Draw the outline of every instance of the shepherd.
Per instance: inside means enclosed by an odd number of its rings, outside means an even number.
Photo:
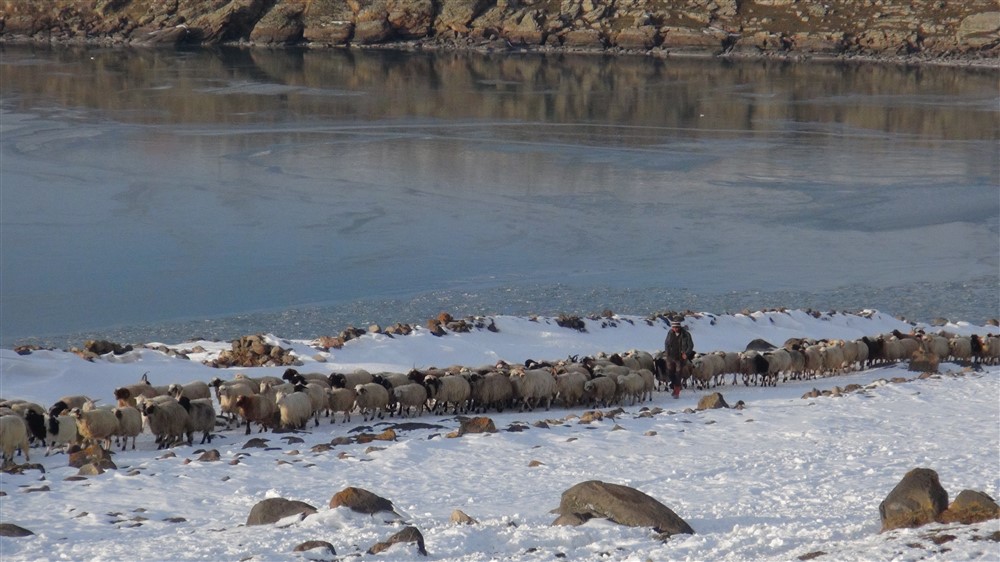
[[[670,330],[665,340],[665,351],[667,372],[672,388],[672,395],[675,399],[679,398],[682,384],[681,377],[682,371],[693,355],[693,340],[688,330],[683,327],[680,321],[672,320],[670,326]]]

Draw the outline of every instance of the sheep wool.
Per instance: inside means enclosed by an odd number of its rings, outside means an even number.
[[[0,416],[0,449],[2,449],[3,459],[4,464],[13,461],[15,450],[20,449],[24,455],[26,461],[30,461],[28,446],[27,427],[23,419],[19,415],[12,414]]]

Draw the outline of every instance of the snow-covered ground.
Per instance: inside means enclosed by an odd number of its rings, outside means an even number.
[[[36,447],[30,459],[46,468],[0,476],[0,518],[35,532],[26,538],[0,538],[0,558],[7,560],[280,560],[315,559],[484,561],[489,560],[795,560],[808,553],[818,560],[1000,560],[1000,520],[974,525],[934,525],[880,534],[878,505],[909,469],[935,469],[951,499],[966,488],[998,497],[1000,482],[1000,366],[972,369],[944,362],[938,375],[921,379],[901,365],[764,388],[726,385],[717,389],[730,405],[743,400],[745,409],[693,410],[704,391],[686,390],[677,401],[664,392],[601,421],[578,423],[584,408],[490,414],[498,433],[446,437],[460,425],[454,416],[424,415],[418,419],[330,424],[327,419],[305,432],[252,435],[268,439],[269,449],[242,449],[248,439],[241,430],[221,430],[211,445],[175,448],[167,455],[144,433],[136,449],[114,454],[118,469],[77,481],[63,454],[46,457]],[[413,367],[492,364],[498,360],[561,359],[574,354],[662,349],[666,324],[633,317],[587,321],[586,333],[558,326],[553,318],[493,317],[499,330],[434,336],[422,329],[409,336],[366,335],[325,353],[301,341],[273,339],[301,356],[300,372],[407,371]],[[200,363],[230,346],[227,342],[165,342],[177,350],[206,349],[184,361],[147,348],[90,362],[64,351],[38,351],[24,356],[0,349],[0,395],[49,405],[61,396],[81,393],[111,403],[113,387],[136,382],[144,372],[154,385],[231,377],[237,373],[281,375],[282,368],[215,370]],[[780,345],[789,337],[853,338],[915,327],[881,313],[812,316],[802,311],[719,316],[708,314],[686,318],[698,351],[741,350],[755,337]],[[580,482],[594,479],[633,487],[663,502],[697,531],[659,541],[652,530],[593,520],[579,527],[551,526],[563,491]],[[404,521],[328,507],[332,495],[349,486],[364,488],[391,500]],[[319,512],[302,520],[245,527],[252,506],[270,496],[311,503]],[[366,426],[374,434],[402,420],[431,426],[397,431],[397,440],[315,448]],[[421,531],[429,555],[420,556],[413,545],[399,544],[380,554],[366,554],[368,548],[403,528],[405,522]],[[838,397],[802,398],[805,393],[855,383],[864,389]],[[291,551],[307,540],[329,541],[338,554]],[[927,330],[985,334],[999,329],[959,323]],[[479,523],[459,526],[448,519],[460,509]],[[197,461],[207,449],[219,450],[221,462]],[[522,431],[505,431],[516,424],[528,426]]]

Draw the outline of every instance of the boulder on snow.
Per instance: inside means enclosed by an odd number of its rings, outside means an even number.
[[[251,510],[246,523],[247,526],[255,525],[272,524],[284,518],[292,515],[299,514],[303,517],[317,513],[316,508],[306,503],[300,501],[290,500],[283,498],[268,498],[256,504]]]
[[[729,406],[725,400],[721,393],[716,392],[708,395],[702,396],[699,400],[696,410],[716,409],[723,408],[729,408]]]
[[[336,555],[335,547],[330,542],[319,540],[311,540],[298,544],[293,550],[293,552],[303,552],[316,549],[323,549],[323,554]]]
[[[482,433],[496,433],[497,431],[493,420],[488,417],[482,417],[464,418],[460,418],[460,427],[458,431],[459,435]]]
[[[685,534],[694,534],[694,529],[669,508],[657,500],[638,490],[625,486],[592,480],[577,484],[563,492],[560,504],[556,511],[561,516],[555,520],[561,524],[571,524],[575,520],[585,521],[594,517],[602,517],[622,525],[637,527],[649,527],[664,535]]]
[[[372,546],[368,551],[369,554],[378,554],[399,543],[412,543],[416,544],[418,553],[424,556],[428,555],[425,548],[424,539],[421,533],[416,527],[408,526],[393,535],[384,541],[379,542]]]
[[[33,535],[35,534],[31,531],[12,523],[0,523],[0,537],[23,537]]]
[[[329,507],[334,508],[344,506],[356,512],[367,514],[373,514],[381,512],[388,512],[396,514],[392,502],[369,491],[359,488],[353,487],[349,487],[337,493],[330,500]]]
[[[908,370],[911,371],[925,373],[937,373],[940,362],[940,358],[934,353],[919,349],[912,354],[908,364]]]
[[[937,474],[933,469],[917,468],[908,472],[879,506],[880,519],[882,524],[881,532],[901,528],[915,528],[934,521],[948,507],[948,495],[941,485]]]
[[[947,523],[959,522],[963,524],[972,524],[994,519],[1000,518],[1000,505],[990,496],[982,492],[971,490],[963,490],[938,518],[938,522]]]
[[[449,520],[453,523],[461,525],[474,525],[479,522],[467,514],[460,510],[456,509],[452,513]]]
[[[106,450],[98,445],[92,445],[84,449],[70,450],[68,466],[75,468],[81,468],[88,464],[92,464],[104,470],[117,468],[112,459],[113,451]]]

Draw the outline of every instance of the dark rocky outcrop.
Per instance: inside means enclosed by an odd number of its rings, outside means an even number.
[[[121,355],[133,350],[133,345],[123,345],[105,340],[87,340],[84,344],[84,350],[97,355],[104,355],[110,353],[116,355]]]
[[[257,503],[252,509],[245,524],[249,526],[256,525],[272,524],[286,517],[299,514],[303,517],[317,513],[316,508],[306,503],[300,501],[290,500],[283,498],[269,498]]]
[[[556,3],[544,0],[375,0],[367,3],[350,0],[178,0],[166,3],[160,0],[10,0],[0,5],[0,37],[3,41],[88,42],[115,45],[168,46],[203,44],[307,45],[311,47],[382,45],[507,49],[528,48],[571,50],[627,50],[663,54],[682,53],[781,56],[793,55],[905,57],[911,59],[996,59],[1000,49],[1000,10],[994,0],[965,0],[961,2],[911,2],[907,0],[833,0],[821,3],[805,3],[786,0],[696,0],[666,3],[653,0],[566,0]]]
[[[291,351],[280,346],[269,343],[263,335],[247,335],[231,342],[231,349],[223,351],[209,366],[223,368],[236,366],[243,367],[276,366],[288,366],[297,365],[301,362]]]
[[[657,500],[642,492],[626,486],[592,480],[577,484],[563,492],[560,504],[556,511],[560,516],[553,524],[575,524],[596,517],[602,517],[623,525],[635,527],[650,527],[662,535],[691,534],[695,532],[688,524],[669,508]]]
[[[878,508],[882,525],[881,530],[883,532],[893,529],[918,527],[934,521],[948,506],[948,495],[940,483],[938,475],[933,469],[917,468],[908,472],[883,501]]]

